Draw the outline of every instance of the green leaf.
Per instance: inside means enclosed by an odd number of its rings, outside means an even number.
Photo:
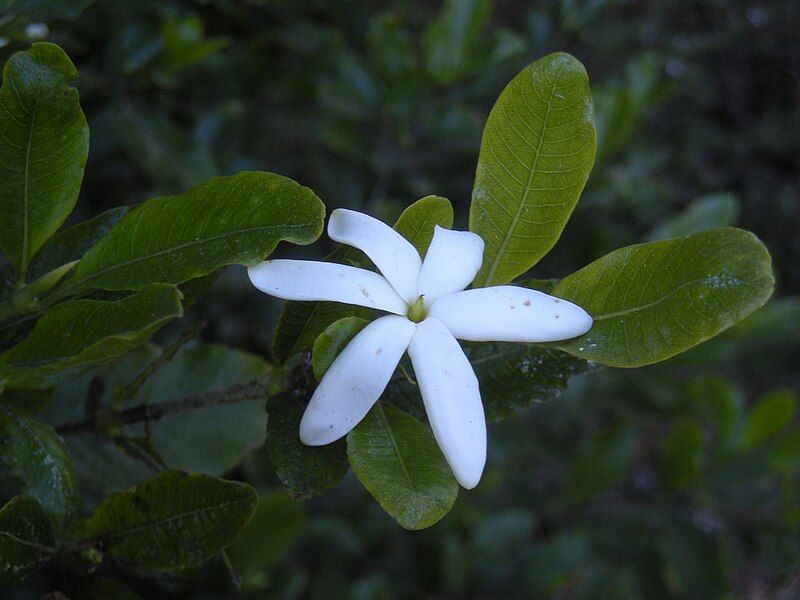
[[[316,378],[319,382],[336,357],[344,348],[370,321],[357,317],[346,317],[331,324],[315,340],[312,352],[312,367]]]
[[[0,355],[0,381],[4,377],[22,382],[35,381],[41,376],[74,367],[90,365],[121,355],[145,342],[165,323],[182,315],[180,291],[170,285],[153,285],[118,301],[76,300],[59,304],[47,310],[24,341]]]
[[[326,493],[338,485],[348,470],[347,456],[344,440],[321,446],[307,446],[299,440],[299,424],[306,405],[298,399],[287,395],[269,399],[266,447],[269,458],[275,468],[277,476],[294,500],[304,500]]]
[[[47,515],[39,504],[29,496],[17,496],[4,505],[0,511],[0,584],[7,585],[20,582],[24,580],[49,560],[56,550],[54,546],[55,542],[53,529]]]
[[[453,207],[448,199],[433,195],[421,198],[406,208],[395,223],[394,228],[417,249],[421,257],[425,256],[434,234],[435,225],[451,230],[453,223]]]
[[[542,402],[557,398],[566,388],[570,376],[588,371],[593,367],[586,361],[557,350],[541,348],[526,344],[510,343],[482,343],[470,348],[469,356],[479,383],[487,420],[503,419],[535,402]]]
[[[84,539],[102,543],[103,548],[123,567],[152,572],[176,571],[197,566],[234,541],[252,516],[258,500],[255,490],[247,484],[201,475],[191,475],[177,471],[166,471],[127,491],[109,496],[83,525],[81,534]]]
[[[273,339],[273,352],[276,362],[281,363],[294,354],[312,346],[325,329],[334,322],[347,317],[356,317],[369,320],[375,312],[365,308],[330,302],[295,302],[291,301],[286,303]],[[452,206],[448,200],[437,196],[426,196],[406,208],[393,227],[413,244],[423,257],[433,236],[435,224],[447,228],[452,227],[453,217]],[[341,246],[325,258],[326,261],[350,265],[361,268],[374,269],[372,263],[361,251],[349,246]]]
[[[659,464],[661,476],[670,487],[677,489],[684,488],[691,484],[700,472],[703,447],[703,441],[702,430],[696,421],[687,419],[674,423],[666,437],[662,440],[660,448],[660,460]]]
[[[728,328],[765,303],[772,293],[774,282],[769,254],[760,241],[749,232],[732,228],[720,228],[686,237],[630,246],[612,252],[562,280],[553,290],[553,295],[574,302],[589,312],[595,321],[592,329],[582,336],[559,345],[563,350],[587,360],[618,367],[636,367],[660,361],[686,350]]]
[[[269,582],[265,570],[284,559],[300,533],[303,520],[303,509],[301,505],[289,498],[283,490],[278,489],[260,495],[259,505],[252,519],[242,534],[228,552],[232,562],[243,581],[243,586],[246,590],[261,589]]]
[[[101,576],[96,576],[87,579],[71,577],[69,581],[64,583],[65,587],[66,597],[71,598],[76,598],[82,600],[141,600],[141,596],[126,585],[120,582],[110,578]]]
[[[406,529],[419,530],[433,525],[449,512],[458,494],[458,486],[433,436],[428,427],[392,405],[378,403],[367,415],[347,436],[347,450],[350,463],[356,475],[368,491],[397,522]]]
[[[35,499],[57,524],[61,524],[77,506],[78,500],[74,482],[73,467],[62,440],[50,426],[35,419],[27,413],[7,406],[0,405],[0,458],[23,484],[25,493]]]
[[[621,426],[610,431],[602,433],[592,438],[574,459],[570,463],[565,482],[565,500],[571,504],[581,504],[587,502],[616,483],[631,466],[636,443],[636,433],[628,427]]]
[[[733,226],[738,218],[740,210],[739,201],[732,193],[718,193],[704,196],[695,200],[675,216],[658,224],[651,232],[647,238],[651,241],[655,241],[693,234],[715,228]]]
[[[123,206],[110,209],[93,218],[59,231],[42,246],[41,250],[34,256],[29,268],[30,279],[34,279],[44,275],[65,264],[78,260],[96,243],[107,234],[110,229],[128,212],[129,207]]]
[[[90,287],[111,290],[138,290],[152,283],[179,284],[208,274],[221,267],[236,263],[247,265],[257,264],[273,251],[278,242],[283,240],[298,244],[309,244],[320,236],[325,207],[312,191],[282,176],[260,172],[244,172],[232,176],[215,178],[180,195],[150,199],[131,210],[79,262],[65,292],[73,293]]]
[[[555,244],[575,206],[592,168],[595,152],[595,134],[592,103],[586,71],[578,61],[568,54],[556,53],[545,57],[527,67],[510,82],[500,95],[488,118],[482,139],[470,212],[470,230],[480,235],[485,242],[484,261],[475,281],[476,287],[507,283],[536,264]]]
[[[0,102],[4,109],[0,114],[0,215],[0,247],[15,267],[20,282],[24,281],[26,269],[31,258],[47,239],[55,233],[72,210],[77,200],[88,152],[89,130],[79,103],[78,92],[68,84],[78,73],[66,54],[57,45],[37,42],[29,51],[16,53],[7,62],[3,72],[3,84],[0,90]]]
[[[163,417],[151,425],[152,445],[169,467],[219,476],[236,466],[246,453],[263,444],[265,438],[266,410],[266,391],[261,399],[226,404]],[[219,390],[264,376],[269,370],[268,365],[258,356],[220,345],[205,344],[182,349],[171,361],[157,370],[144,385],[140,393],[130,401],[132,405],[144,404],[155,405],[159,403],[174,401],[186,396]],[[145,430],[143,426],[133,432],[144,435]]]
[[[739,445],[744,449],[750,449],[759,445],[771,437],[789,423],[794,413],[796,402],[795,394],[789,390],[776,390],[763,395],[750,411],[747,417]]]

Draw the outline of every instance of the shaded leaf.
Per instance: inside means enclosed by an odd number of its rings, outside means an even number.
[[[746,420],[740,443],[743,449],[747,449],[755,447],[774,435],[790,421],[794,413],[796,402],[795,394],[789,390],[777,390],[763,395],[750,411]]]
[[[24,382],[65,369],[97,363],[123,354],[148,340],[163,324],[182,315],[181,294],[175,287],[167,285],[153,285],[118,301],[76,300],[56,305],[45,312],[32,331],[24,341],[0,355],[0,377]]]
[[[107,577],[100,576],[97,576],[84,579],[72,577],[66,585],[65,590],[68,595],[67,597],[82,600],[141,600],[141,596],[134,591],[129,587],[121,582]]]
[[[121,206],[106,211],[93,218],[62,230],[58,232],[46,242],[33,258],[29,269],[31,280],[39,277],[67,263],[78,260],[96,243],[128,212],[129,207]]]
[[[678,489],[688,486],[700,472],[703,444],[702,432],[698,423],[692,420],[683,420],[673,424],[668,434],[661,442],[659,464],[661,476],[670,487]]]
[[[566,389],[569,377],[593,369],[590,363],[554,349],[545,349],[526,344],[512,343],[481,343],[470,348],[469,357],[479,382],[487,420],[496,420],[505,418],[535,402],[547,401],[557,397]]]
[[[152,424],[152,445],[170,468],[215,475],[221,475],[235,466],[247,452],[263,444],[265,438],[266,410],[266,391],[263,398],[210,407],[163,417]],[[264,376],[269,370],[268,365],[258,356],[220,345],[203,344],[181,350],[171,361],[160,368],[150,377],[131,404],[155,405],[176,400],[191,395],[219,390]]]
[[[364,486],[389,514],[404,528],[414,530],[423,529],[434,524],[449,512],[458,494],[458,485],[428,427],[392,405],[378,403],[367,415],[347,436],[347,451],[350,463],[356,475]]]
[[[208,274],[221,267],[236,263],[253,265],[264,259],[281,240],[305,245],[317,239],[322,230],[324,206],[312,191],[282,176],[260,172],[244,172],[232,176],[215,178],[182,194],[148,200],[130,211],[81,259],[68,283],[66,292],[74,292],[91,287],[110,290],[140,289],[152,283],[179,284]]]
[[[39,504],[29,496],[17,496],[0,509],[0,584],[5,585],[21,582],[49,560],[56,550],[54,546],[55,542],[53,529],[47,515]]]
[[[559,237],[583,189],[594,161],[595,139],[592,103],[586,71],[578,61],[568,54],[556,53],[545,57],[528,66],[511,81],[498,98],[488,118],[482,139],[470,212],[470,230],[480,235],[485,243],[484,262],[475,280],[475,286],[487,286],[506,283],[526,271],[551,249]]]
[[[312,364],[315,377],[319,382],[336,357],[344,348],[370,321],[357,317],[346,317],[331,324],[314,341],[312,353]]]
[[[248,484],[201,475],[191,475],[177,471],[167,471],[152,478],[128,491],[109,496],[83,525],[81,533],[84,539],[102,543],[104,549],[123,567],[152,572],[174,571],[197,566],[234,541],[251,517],[257,504],[257,494]]]
[[[572,504],[579,504],[589,501],[595,496],[611,487],[624,475],[631,465],[637,437],[634,430],[621,426],[608,432],[604,432],[591,439],[580,452],[570,463],[567,473],[564,492],[566,501]]]
[[[307,446],[299,440],[299,424],[306,405],[298,399],[286,395],[269,399],[268,406],[269,417],[267,427],[266,450],[280,480],[294,500],[305,500],[329,491],[338,485],[348,470],[347,454],[344,440],[321,446]]]
[[[693,234],[719,227],[727,227],[735,225],[740,211],[739,201],[734,194],[724,193],[712,194],[696,199],[680,212],[654,227],[647,238],[651,241],[655,241]]]
[[[0,458],[22,483],[26,494],[35,499],[57,524],[61,524],[77,506],[78,500],[74,482],[73,467],[63,441],[49,425],[35,419],[26,412],[6,406],[0,405]]]
[[[765,303],[772,293],[774,282],[769,254],[760,241],[751,233],[732,228],[720,228],[686,237],[630,246],[612,252],[562,280],[553,290],[553,295],[572,301],[587,310],[594,320],[593,328],[584,335],[559,345],[565,351],[588,360],[616,367],[636,367],[660,361],[690,348],[726,329]]]
[[[4,67],[0,103],[4,109],[0,115],[0,180],[3,184],[0,194],[0,247],[15,267],[19,281],[23,279],[29,261],[46,240],[55,233],[70,213],[76,203],[88,154],[89,130],[79,103],[78,92],[68,84],[78,73],[66,54],[56,44],[36,43],[28,51],[14,54]]]

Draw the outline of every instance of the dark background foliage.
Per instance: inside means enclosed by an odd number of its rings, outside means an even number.
[[[570,52],[584,63],[590,75],[598,122],[598,159],[589,184],[559,244],[534,271],[536,277],[559,277],[620,246],[646,240],[672,227],[704,228],[733,222],[758,234],[773,254],[779,293],[769,305],[734,329],[675,360],[635,371],[606,370],[575,377],[567,395],[491,427],[488,470],[476,492],[462,492],[453,512],[424,533],[406,533],[388,518],[352,477],[326,497],[297,506],[283,495],[265,456],[257,450],[234,473],[268,491],[257,534],[233,552],[250,594],[266,598],[545,597],[571,598],[740,597],[797,597],[800,592],[800,433],[795,403],[800,381],[800,201],[800,6],[796,1],[566,0],[559,2],[347,2],[256,0],[82,0],[0,0],[0,59],[40,38],[61,44],[78,66],[81,101],[91,128],[91,147],[81,199],[73,219],[80,220],[115,206],[185,189],[215,175],[250,169],[278,172],[311,187],[328,205],[358,208],[390,221],[414,199],[436,193],[454,201],[457,228],[465,226],[483,122],[500,90],[523,66],[556,49]],[[271,332],[280,306],[249,287],[241,269],[224,272],[185,320],[207,320],[202,338],[269,355]],[[146,597],[214,597],[228,593],[228,579],[222,566],[162,583],[131,582]],[[12,594],[31,597],[60,583],[55,568]],[[292,249],[292,255],[322,256],[330,249],[323,240],[310,248]],[[670,220],[699,198],[710,196],[688,219]]]

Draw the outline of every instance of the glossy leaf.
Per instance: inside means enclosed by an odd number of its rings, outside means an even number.
[[[167,322],[182,315],[180,291],[170,285],[152,285],[137,293],[117,301],[75,300],[56,305],[45,312],[27,338],[21,343],[0,355],[0,377],[25,382],[33,380],[44,375],[73,367],[90,365],[121,355],[148,340],[158,328]]]
[[[296,500],[306,500],[329,491],[338,485],[348,470],[347,456],[344,440],[321,446],[307,446],[299,440],[299,424],[306,406],[299,399],[287,396],[279,396],[268,401],[268,414],[266,449],[270,459],[275,468],[277,476],[292,498]]]
[[[26,494],[35,499],[57,524],[61,524],[77,506],[78,501],[74,480],[73,467],[62,440],[49,425],[37,420],[26,412],[6,406],[0,405],[0,458],[22,483]]]
[[[286,303],[273,339],[273,352],[275,360],[279,363],[285,362],[288,357],[307,348],[311,348],[319,335],[330,325],[336,321],[347,317],[372,318],[374,311],[365,308],[329,302],[290,302]],[[448,228],[452,227],[453,215],[450,201],[437,196],[427,196],[417,201],[405,209],[393,227],[412,243],[423,257],[432,238],[435,225]],[[361,268],[374,269],[370,260],[359,250],[346,246],[341,246],[324,259],[330,262],[335,262]]]
[[[779,390],[764,394],[748,413],[740,443],[743,448],[750,449],[762,443],[774,435],[790,422],[796,408],[796,398],[794,393],[789,390]]]
[[[370,322],[365,319],[354,317],[346,317],[331,324],[315,340],[312,351],[312,364],[315,377],[319,382],[336,357],[352,339],[358,333]]]
[[[570,376],[588,371],[593,367],[586,361],[557,350],[540,348],[528,344],[508,343],[480,343],[470,349],[469,356],[479,382],[487,420],[497,420],[505,418],[535,402],[542,402],[557,398],[566,388]]]
[[[225,404],[163,417],[151,425],[152,445],[170,468],[221,476],[235,466],[247,452],[264,443],[266,419],[266,391],[261,399]],[[153,405],[178,400],[186,396],[219,390],[264,376],[270,369],[260,357],[220,345],[203,344],[181,350],[171,361],[157,370],[149,379],[132,403]],[[143,426],[141,430],[128,428],[135,433],[145,435]]]
[[[113,225],[117,223],[128,211],[129,207],[123,206],[110,209],[93,218],[59,231],[42,246],[41,250],[34,256],[29,269],[31,279],[35,279],[51,271],[64,264],[79,260],[91,247],[106,235]]]
[[[528,66],[512,80],[500,95],[488,118],[482,139],[470,212],[470,230],[480,235],[486,244],[483,265],[475,280],[475,286],[487,286],[506,283],[535,265],[556,243],[583,189],[594,161],[595,143],[593,108],[586,71],[578,61],[568,54],[556,53],[545,57]]]
[[[423,529],[434,524],[450,511],[458,493],[458,486],[430,430],[423,424],[394,406],[385,404],[377,404],[357,426],[347,435],[347,450],[350,463],[356,475],[365,487],[389,514],[404,528],[414,530]]]
[[[0,586],[21,582],[47,562],[56,551],[54,534],[52,526],[47,515],[38,503],[28,496],[17,496],[0,509]]]
[[[312,191],[282,176],[260,172],[244,172],[232,176],[215,178],[182,194],[148,200],[130,211],[81,259],[68,283],[66,292],[74,292],[91,287],[110,290],[138,290],[152,283],[179,284],[208,274],[221,267],[235,263],[254,265],[271,253],[279,241],[283,240],[298,244],[307,244],[315,241],[322,231],[324,206]]]
[[[62,224],[76,203],[88,154],[89,130],[79,103],[77,90],[68,84],[77,74],[74,65],[59,46],[47,43],[36,43],[29,51],[17,53],[10,58],[3,71],[3,84],[0,90],[0,103],[4,109],[0,114],[0,214],[0,247],[17,270],[18,280],[22,280],[31,257]]]
[[[152,572],[175,571],[197,566],[234,541],[252,516],[257,503],[257,493],[247,484],[201,475],[191,475],[177,471],[166,471],[127,491],[109,496],[82,526],[82,538],[102,543],[104,549],[123,567]]]
[[[576,303],[591,314],[595,322],[590,332],[558,346],[575,356],[610,366],[635,367],[657,362],[684,351],[728,328],[765,303],[771,294],[774,284],[769,255],[761,242],[751,233],[732,228],[720,228],[686,237],[631,246],[614,251],[562,280],[553,290],[553,295]]]

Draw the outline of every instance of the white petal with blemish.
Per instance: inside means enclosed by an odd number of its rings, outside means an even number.
[[[332,363],[313,395],[300,423],[300,438],[303,443],[314,446],[328,444],[344,436],[361,421],[383,392],[415,332],[416,325],[404,317],[389,315],[380,318],[368,325],[356,335]]]
[[[331,301],[364,306],[404,315],[407,310],[407,305],[385,278],[373,272],[345,265],[324,262],[277,259],[266,261],[248,269],[248,274],[251,281],[259,290],[276,297],[289,300],[310,301]]]
[[[543,342],[564,340],[581,335],[592,327],[592,318],[584,309],[570,302],[556,298],[535,290],[513,286],[497,286],[463,291],[441,297],[431,307],[427,315],[440,319],[458,339],[474,341]]]
[[[464,231],[454,231],[435,226],[434,235],[421,268],[418,284],[419,294],[424,296],[425,305],[430,306],[435,300],[444,295],[462,290],[470,284],[481,267],[483,256],[484,242],[477,234]]]
[[[468,489],[474,488],[480,480],[486,462],[486,424],[477,379],[469,362],[455,338],[439,320],[430,317],[418,324],[408,349],[433,434],[459,484]]]
[[[393,229],[384,223],[365,214],[346,209],[336,209],[331,214],[328,226],[328,236],[338,242],[353,246],[363,251],[373,262],[401,297],[411,304],[417,297],[417,285],[421,264],[419,253],[409,242]]]

